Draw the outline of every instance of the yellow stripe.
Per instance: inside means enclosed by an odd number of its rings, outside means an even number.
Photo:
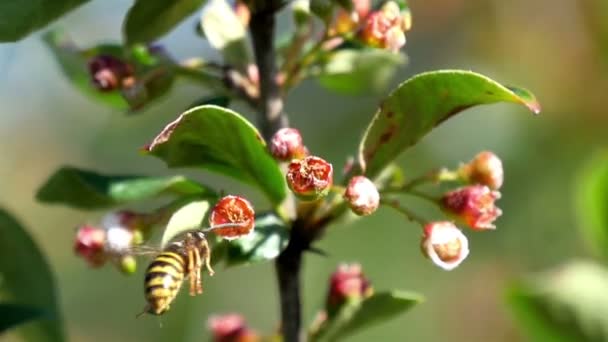
[[[158,265],[152,264],[150,268],[146,272],[147,274],[155,272],[166,274],[167,274],[178,280],[182,279],[183,277],[183,273],[176,271],[172,266],[168,266]]]
[[[172,264],[173,265],[179,270],[183,270],[184,268],[184,260],[179,254],[171,252],[164,252],[162,253],[156,257],[154,261],[161,261]]]
[[[168,301],[170,301],[176,296],[177,292],[177,291],[173,289],[161,288],[155,288],[148,292],[146,297],[152,299],[158,300],[159,299],[164,299]]]

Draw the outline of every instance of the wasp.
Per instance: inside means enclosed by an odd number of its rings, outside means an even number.
[[[223,230],[243,227],[243,223],[227,223],[204,229],[186,232],[170,243],[155,256],[145,272],[144,291],[147,303],[144,309],[138,316],[147,313],[155,315],[161,315],[168,311],[172,302],[176,297],[185,279],[189,280],[189,292],[192,297],[203,292],[201,270],[203,266],[209,275],[213,276],[214,272],[211,266],[211,249],[206,237],[205,233],[213,231],[217,234]]]
[[[203,290],[202,285],[201,268],[204,267],[211,276],[215,273],[210,265],[211,257],[211,250],[203,231],[186,232],[183,239],[172,242],[155,257],[146,270],[145,275],[144,287],[147,304],[142,313],[149,313],[155,315],[160,315],[168,311],[171,304],[177,295],[185,279],[188,278],[190,283],[190,296],[201,294]]]

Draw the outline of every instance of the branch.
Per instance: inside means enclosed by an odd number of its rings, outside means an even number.
[[[280,87],[277,81],[277,73],[276,56],[274,44],[275,14],[280,7],[280,2],[271,0],[262,3],[265,7],[256,9],[251,18],[250,26],[256,63],[258,68],[260,85],[260,94],[258,106],[259,118],[260,124],[264,138],[268,141],[278,129],[288,126],[288,121],[286,116],[283,111],[283,102]]]
[[[281,5],[280,0],[259,0],[254,8],[250,23],[250,28],[253,44],[255,58],[259,73],[260,89],[258,106],[259,120],[263,136],[268,142],[277,130],[288,126],[288,120],[283,111],[283,101],[280,87],[277,81],[277,62],[274,44],[275,14]],[[300,278],[302,263],[302,255],[308,246],[308,239],[304,239],[299,235],[302,231],[296,221],[292,227],[290,242],[286,248],[277,259],[275,264],[280,295],[281,311],[281,328],[284,342],[298,342],[302,340],[301,327],[301,311]]]

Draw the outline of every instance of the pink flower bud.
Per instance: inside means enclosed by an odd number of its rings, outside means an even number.
[[[229,240],[241,237],[247,235],[253,231],[255,223],[255,213],[253,208],[249,201],[239,196],[228,195],[219,200],[212,210],[209,221],[214,233],[225,239]]]
[[[404,33],[400,26],[393,26],[386,32],[385,41],[386,49],[392,52],[397,53],[404,46],[406,42],[406,38]]]
[[[371,0],[352,0],[354,9],[358,16],[359,20],[362,20],[366,18],[370,12],[371,8]]]
[[[374,183],[364,176],[355,176],[350,180],[345,192],[344,197],[345,200],[348,204],[353,212],[358,215],[363,216],[369,215],[376,211],[379,205],[380,199],[380,195]]]
[[[247,27],[249,24],[251,16],[251,12],[249,8],[244,2],[240,1],[236,1],[235,5],[234,6],[234,11],[236,16],[243,26],[243,27]]]
[[[475,158],[468,163],[461,166],[459,170],[460,175],[467,183],[476,183],[488,186],[490,189],[497,190],[503,185],[504,175],[502,161],[493,153],[489,151],[484,151],[475,156]]]
[[[256,332],[247,327],[245,320],[240,314],[228,314],[227,315],[215,316],[211,316],[208,320],[208,326],[212,334],[214,342],[253,342],[260,341],[260,339]]]
[[[307,155],[307,151],[303,143],[302,137],[299,131],[293,128],[282,128],[274,134],[270,142],[270,153],[277,159],[283,161],[290,161],[293,159],[299,159],[303,158]]]
[[[428,224],[424,227],[424,231],[421,243],[421,248],[424,255],[430,259],[436,265],[445,270],[451,270],[458,266],[469,254],[468,241],[465,235],[451,222],[445,220],[440,222],[433,222]]]
[[[106,231],[103,229],[88,225],[83,225],[78,229],[74,246],[75,253],[86,261],[92,267],[98,267],[103,265],[106,261],[106,257],[104,249],[106,241]]]
[[[293,160],[288,166],[288,170],[286,176],[287,183],[289,187],[299,199],[307,201],[317,200],[327,195],[333,183],[333,169],[331,164],[321,158],[314,156],[309,156],[300,160]]]
[[[96,88],[101,91],[111,91],[120,88],[122,83],[122,80],[133,75],[133,68],[125,62],[115,57],[108,55],[100,55],[93,58],[89,61],[89,72],[93,83]]]
[[[500,193],[492,190],[486,186],[478,185],[473,185],[460,188],[456,190],[446,193],[441,199],[442,209],[475,230],[480,230],[495,229],[493,223],[503,212],[495,206],[495,200],[500,199]]]
[[[340,264],[338,268],[332,275],[330,279],[330,285],[326,303],[326,307],[327,311],[330,315],[335,312],[345,303],[352,300],[359,300],[372,296],[373,290],[370,283],[362,272],[362,267],[358,264]]]

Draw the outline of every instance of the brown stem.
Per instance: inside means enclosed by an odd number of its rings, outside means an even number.
[[[250,26],[256,63],[258,68],[260,87],[260,94],[258,106],[259,118],[262,133],[265,139],[269,140],[278,129],[288,126],[287,116],[283,113],[283,102],[280,87],[277,81],[277,76],[276,53],[274,45],[275,13],[279,8],[279,4],[274,4],[274,0],[262,2],[265,6],[256,10],[251,17]]]
[[[260,89],[258,108],[260,125],[264,138],[268,141],[277,130],[288,126],[288,120],[283,111],[283,103],[280,86],[277,81],[276,51],[274,45],[275,14],[281,5],[281,0],[260,0],[255,2],[254,10],[250,22],[250,28],[253,44],[255,58],[259,73]],[[302,235],[304,231],[296,221],[291,230],[291,236],[289,244],[277,259],[275,264],[280,295],[281,315],[281,328],[284,342],[298,342],[302,340],[301,315],[300,277],[302,265],[302,255],[312,241]]]

